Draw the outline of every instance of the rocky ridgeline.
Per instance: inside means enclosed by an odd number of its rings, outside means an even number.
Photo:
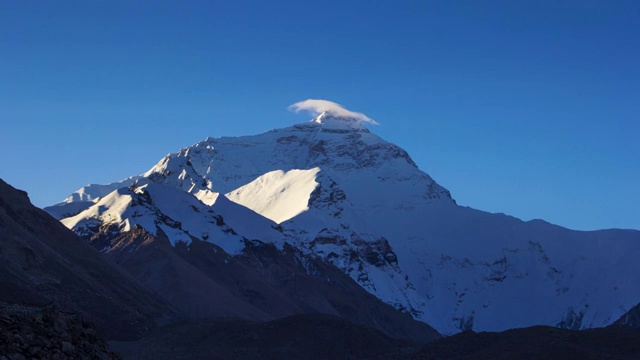
[[[93,324],[84,321],[76,315],[59,311],[54,306],[34,307],[0,304],[0,360],[45,359],[119,359],[118,355],[108,351],[106,342],[97,333]]]

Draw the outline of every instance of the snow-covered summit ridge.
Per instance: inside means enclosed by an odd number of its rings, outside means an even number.
[[[443,200],[453,202],[448,191],[419,169],[406,152],[396,145],[383,140],[352,118],[350,125],[345,126],[345,116],[359,116],[329,108],[314,120],[252,136],[209,138],[164,157],[146,172],[140,175],[107,185],[90,185],[75,191],[65,202],[46,208],[49,213],[59,219],[75,215],[117,188],[150,182],[173,186],[190,193],[207,205],[213,204],[219,195],[228,193],[248,184],[269,172],[278,170],[284,172],[317,168],[340,183],[349,196],[355,199],[363,197],[376,206],[408,204],[417,199]],[[365,195],[370,188],[378,188],[380,195],[373,197]],[[330,126],[330,121],[343,126]],[[337,113],[344,117],[336,118],[333,113]]]
[[[361,121],[353,117],[349,117],[339,116],[329,112],[323,112],[315,118],[310,121],[310,122],[321,126],[325,128],[338,129],[346,129],[350,128],[361,129],[365,129],[365,128]]]

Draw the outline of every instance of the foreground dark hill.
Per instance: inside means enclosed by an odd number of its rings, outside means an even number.
[[[57,307],[77,314],[95,323],[100,331],[110,338],[129,339],[138,337],[161,320],[174,316],[175,312],[160,299],[101,256],[85,242],[45,212],[33,206],[25,192],[15,189],[0,179],[0,302],[6,303],[37,306],[53,302]]]
[[[396,356],[417,351],[420,346],[408,341],[396,340],[368,326],[357,325],[338,317],[321,314],[304,314],[262,323],[255,323],[247,321],[193,321],[170,325],[156,330],[137,343],[113,343],[113,350],[119,350],[124,359],[174,359],[178,358],[191,359],[329,359],[369,359],[382,355]]]
[[[531,360],[564,359],[640,359],[640,330],[614,326],[606,328],[582,330],[568,330],[542,326],[510,330],[498,333],[482,333],[466,332],[434,341],[425,346],[412,342],[393,339],[367,326],[357,325],[334,316],[318,314],[306,314],[260,323],[245,321],[200,320],[180,323],[158,328],[137,343],[112,343],[112,349],[117,351],[126,359],[270,359],[376,359],[380,360],[411,359],[418,360],[447,359],[451,360],[490,359],[527,359]]]
[[[532,360],[563,359],[640,359],[640,330],[626,327],[614,326],[604,328],[575,331],[542,326],[510,330],[498,333],[486,332],[482,333],[466,332],[442,339],[429,344],[419,352],[404,358],[411,359],[454,359],[458,360],[467,359],[527,359]],[[394,359],[397,357],[381,357],[385,359]]]

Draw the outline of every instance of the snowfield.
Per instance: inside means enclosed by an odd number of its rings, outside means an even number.
[[[225,195],[229,200],[242,205],[278,223],[288,220],[303,212],[308,210],[308,205],[311,194],[318,184],[315,180],[316,174],[320,171],[319,167],[308,170],[291,170],[285,173],[281,170],[271,171],[259,177],[253,181]]]

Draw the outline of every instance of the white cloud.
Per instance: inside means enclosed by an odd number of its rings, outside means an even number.
[[[303,111],[308,112],[316,116],[324,112],[336,116],[356,119],[357,121],[377,125],[378,123],[364,114],[357,112],[350,111],[339,104],[330,101],[317,99],[306,99],[308,100],[301,101],[287,107],[290,111],[299,112]]]

